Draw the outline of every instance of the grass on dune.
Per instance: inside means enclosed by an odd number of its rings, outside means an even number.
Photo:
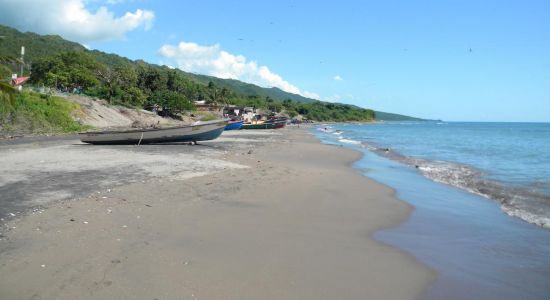
[[[35,93],[29,92],[18,93],[4,88],[0,92],[0,132],[11,134],[27,134],[62,133],[77,132],[89,128],[80,124],[73,119],[73,116],[78,116],[81,112],[80,105],[63,99],[63,98]]]

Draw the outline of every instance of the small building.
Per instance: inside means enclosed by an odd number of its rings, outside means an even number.
[[[234,105],[226,105],[223,110],[223,112],[224,116],[231,117],[239,117],[241,116],[243,112],[243,108],[242,107],[238,107]]]
[[[194,102],[195,108],[199,111],[205,111],[219,114],[223,114],[224,107],[223,105],[213,104],[207,104],[203,101],[196,101]]]
[[[250,107],[244,107],[242,117],[245,122],[251,122],[263,120],[263,121],[267,120],[272,117],[277,115],[276,113],[271,110],[267,109],[258,109]]]
[[[22,87],[24,83],[30,79],[30,77],[17,77],[16,73],[15,76],[12,76],[11,85],[13,86],[20,91],[22,90]]]

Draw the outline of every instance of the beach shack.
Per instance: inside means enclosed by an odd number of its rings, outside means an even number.
[[[223,105],[213,104],[207,104],[204,100],[202,101],[194,101],[195,108],[199,111],[204,111],[216,113],[221,115],[222,114],[223,114],[224,107]]]
[[[226,105],[223,110],[223,115],[226,117],[241,117],[244,112],[244,108],[243,107],[239,107],[235,105]]]
[[[277,115],[277,113],[272,110],[268,109],[262,109],[251,107],[243,107],[242,111],[241,115],[240,115],[245,122],[254,122],[262,120],[264,121],[267,120],[272,117]]]

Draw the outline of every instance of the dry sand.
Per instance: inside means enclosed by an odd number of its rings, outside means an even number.
[[[221,139],[198,146],[179,145],[140,147],[93,147],[94,161],[104,161],[96,168],[84,163],[92,174],[119,161],[124,163],[123,169],[138,170],[136,180],[93,180],[94,176],[83,177],[93,181],[86,196],[46,202],[45,207],[23,217],[10,219],[0,245],[0,299],[412,299],[419,298],[435,277],[434,273],[402,252],[373,240],[372,235],[378,229],[395,225],[405,220],[412,208],[395,199],[391,190],[364,177],[349,166],[360,157],[356,152],[322,144],[302,129],[285,129],[276,131],[241,131],[224,133]],[[76,159],[83,146],[69,144],[64,146],[42,145],[37,151],[49,151],[48,158],[68,152],[73,164],[65,165],[62,159],[57,161],[56,172],[75,172]],[[25,171],[14,172],[13,177],[3,170],[4,181],[15,187],[37,171],[28,163]],[[122,152],[135,153],[137,161],[148,155],[168,169],[139,168],[140,163],[132,158],[121,158]],[[202,160],[202,171],[172,166],[165,156],[174,157],[174,161]],[[15,147],[23,158],[30,145],[0,146],[0,155]],[[130,176],[133,172],[120,172],[120,176]]]

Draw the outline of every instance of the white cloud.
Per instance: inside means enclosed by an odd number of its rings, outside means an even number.
[[[153,11],[138,9],[134,12],[127,12],[121,16],[117,17],[103,5],[93,12],[86,8],[87,0],[0,0],[0,22],[6,25],[14,27],[20,30],[36,32],[42,34],[58,34],[65,38],[83,43],[97,41],[123,38],[126,32],[142,27],[146,30],[150,29],[155,16]]]
[[[334,95],[326,97],[322,100],[329,102],[337,102],[341,101],[342,97],[341,96],[337,94],[332,94]]]
[[[336,81],[343,81],[343,79],[340,75],[336,75],[332,78]]]
[[[321,100],[321,96],[318,94],[313,92],[305,91],[300,95],[303,95],[305,97],[319,100],[320,98]]]
[[[319,95],[311,92],[302,91],[297,87],[285,80],[279,75],[273,72],[266,66],[259,66],[256,61],[248,61],[243,55],[235,55],[221,49],[219,45],[203,46],[195,43],[182,41],[177,45],[163,45],[159,50],[159,54],[163,59],[167,59],[177,65],[179,69],[189,72],[211,75],[217,77],[235,79],[265,87],[277,87],[284,91],[305,96],[311,98],[320,99]]]

